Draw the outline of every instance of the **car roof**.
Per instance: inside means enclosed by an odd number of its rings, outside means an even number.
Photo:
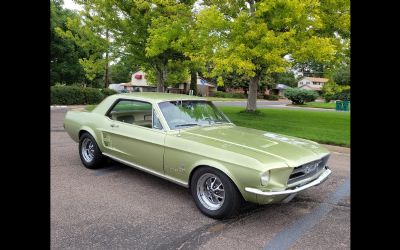
[[[126,93],[113,95],[115,99],[134,99],[156,103],[164,101],[188,100],[207,100],[204,98],[181,94],[160,93],[158,92],[134,92],[130,93]]]
[[[93,113],[105,114],[117,99],[127,99],[143,101],[148,102],[154,104],[166,101],[190,100],[202,100],[206,101],[206,99],[200,97],[181,94],[160,93],[158,92],[135,92],[131,93],[116,94],[109,96],[93,109]]]

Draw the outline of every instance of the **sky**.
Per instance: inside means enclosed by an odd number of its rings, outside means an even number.
[[[76,10],[82,10],[82,7],[81,6],[76,4],[71,0],[64,0],[64,6],[63,4],[64,8],[66,8]]]

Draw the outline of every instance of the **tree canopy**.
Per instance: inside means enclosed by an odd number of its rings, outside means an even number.
[[[86,53],[82,48],[78,46],[72,41],[64,39],[57,34],[55,30],[58,27],[66,29],[66,20],[69,18],[73,18],[77,16],[77,14],[70,10],[62,8],[62,1],[51,0],[50,14],[51,12],[50,33],[50,84],[53,85],[56,83],[66,84],[81,83],[85,82],[85,77],[83,68],[79,63],[79,59],[85,57]]]
[[[157,83],[157,90],[162,92],[166,86],[175,86],[191,77],[191,88],[196,89],[197,74],[211,80],[219,86],[238,86],[248,89],[247,111],[256,111],[257,92],[260,86],[282,83],[294,87],[297,81],[292,70],[315,76],[330,76],[339,84],[347,84],[349,71],[342,65],[349,65],[350,33],[350,0],[204,0],[195,4],[193,0],[74,0],[84,8],[77,14],[62,9],[60,1],[52,0],[52,14],[53,43],[55,48],[68,50],[62,59],[69,62],[76,67],[75,72],[80,68],[80,74],[76,74],[77,79],[69,79],[67,74],[61,76],[56,64],[51,69],[58,72],[52,76],[52,81],[82,81],[84,71],[85,82],[103,77],[106,86],[108,81],[115,82],[130,81],[128,75],[139,69],[145,70],[152,82]]]

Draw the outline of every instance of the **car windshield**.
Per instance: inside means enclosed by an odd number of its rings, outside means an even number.
[[[185,100],[181,101],[171,101],[159,103],[159,106],[171,130],[182,128],[199,125],[202,126],[206,125],[210,125],[222,123],[230,123],[227,117],[220,111],[209,101],[196,101],[190,100],[186,101]]]

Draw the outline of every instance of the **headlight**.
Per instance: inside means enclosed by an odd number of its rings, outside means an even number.
[[[270,176],[270,172],[269,170],[261,174],[261,184],[265,186],[266,185],[268,184]]]

